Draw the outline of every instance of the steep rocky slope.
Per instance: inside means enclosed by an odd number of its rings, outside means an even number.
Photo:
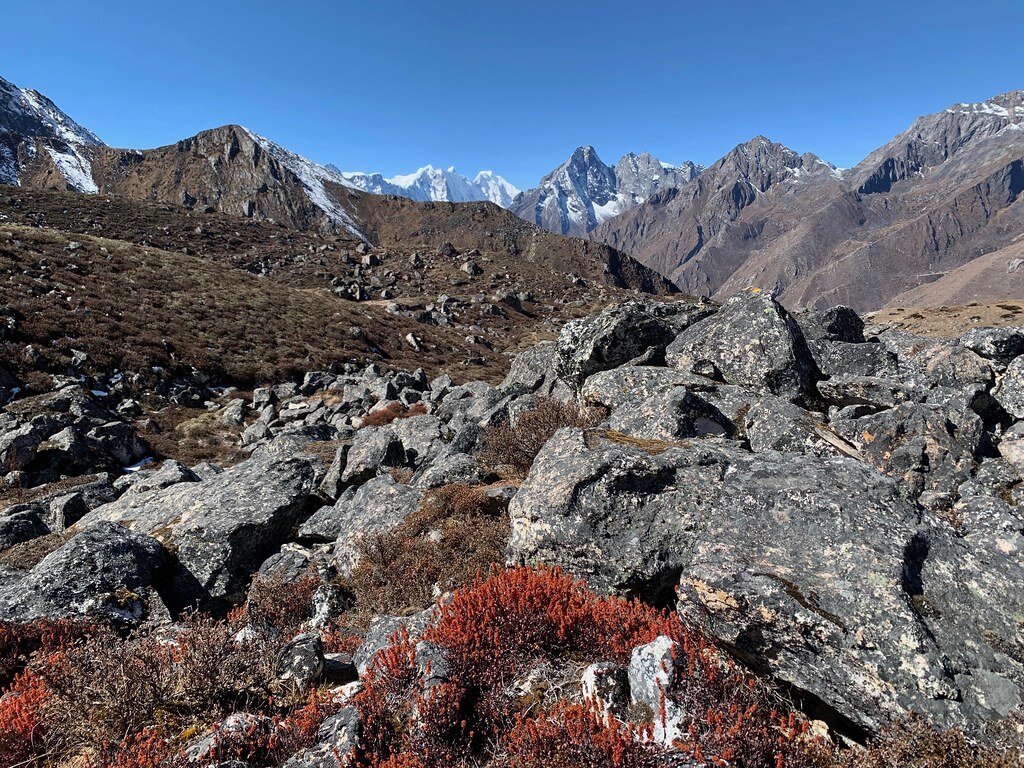
[[[38,155],[61,177],[69,188],[84,192],[95,192],[95,186],[92,180],[87,148],[103,146],[97,136],[77,123],[47,98],[35,90],[20,88],[0,77],[0,184],[20,184],[23,165],[30,162]]]
[[[94,188],[90,191],[158,202],[166,202],[277,222],[298,228],[315,228],[335,232],[342,231],[358,236],[358,231],[348,211],[353,193],[344,184],[340,174],[311,162],[242,127],[231,125],[203,132],[170,146],[147,150],[123,150],[104,147],[91,147],[87,151]],[[38,153],[22,170],[21,183],[25,187],[63,189],[63,177],[53,163]]]
[[[976,258],[1012,244],[1024,227],[1020,195],[1024,187],[1024,92],[1012,92],[978,104],[959,104],[921,119],[852,169],[840,173],[813,156],[803,156],[760,138],[734,149],[696,181],[679,190],[662,194],[600,226],[592,236],[628,253],[672,278],[684,291],[723,296],[748,284],[775,291],[789,306],[826,306],[840,301],[864,309],[879,308],[902,292],[932,282]],[[1020,295],[1017,273],[1006,271],[1006,282]]]

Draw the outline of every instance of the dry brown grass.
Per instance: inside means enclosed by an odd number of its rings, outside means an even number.
[[[48,534],[12,546],[0,553],[0,564],[24,571],[30,570],[45,557],[60,547],[70,539],[72,534],[69,530]]]
[[[487,497],[488,486],[450,484],[429,492],[418,510],[391,532],[367,537],[360,543],[360,560],[350,579],[359,612],[367,615],[408,613],[428,607],[435,599],[435,585],[443,591],[471,581],[478,573],[486,572],[490,564],[504,561],[504,549],[509,533],[509,524],[506,511]]]
[[[548,398],[540,398],[534,408],[519,415],[514,423],[504,422],[488,427],[484,436],[485,445],[479,459],[486,465],[497,468],[507,468],[519,476],[525,476],[529,471],[536,457],[547,442],[562,427],[592,428],[603,421],[608,414],[604,409],[593,407],[581,407]]]
[[[187,617],[184,628],[169,639],[152,630],[139,629],[125,640],[110,632],[102,632],[66,650],[59,664],[41,660],[35,669],[51,691],[43,717],[49,747],[56,752],[104,754],[128,735],[156,725],[164,732],[174,734],[215,722],[234,711],[255,711],[268,707],[274,695],[275,657],[284,640],[269,633],[254,632],[242,639],[236,638],[239,627],[200,616]]]
[[[1021,755],[1002,751],[972,743],[958,730],[937,731],[918,718],[885,729],[865,750],[852,751],[838,757],[833,765],[837,768],[1020,768],[1023,763]]]
[[[139,432],[157,459],[172,458],[190,466],[203,462],[211,462],[224,467],[232,466],[248,456],[239,446],[242,428],[218,424],[216,413],[177,406],[169,406],[151,414],[140,426]]]
[[[244,608],[246,616],[250,623],[263,629],[272,630],[289,636],[298,632],[303,623],[312,617],[314,609],[313,597],[321,582],[314,569],[310,569],[307,573],[295,580],[287,580],[281,577],[257,575],[250,586]]]
[[[418,322],[333,296],[326,285],[299,288],[276,280],[262,279],[241,269],[194,256],[85,235],[73,236],[79,247],[69,251],[71,238],[57,231],[0,223],[0,279],[5,284],[5,303],[21,317],[15,337],[4,345],[7,359],[21,365],[20,349],[31,342],[43,355],[34,368],[44,371],[64,371],[74,348],[88,351],[87,372],[118,369],[152,375],[151,366],[182,374],[194,367],[225,383],[244,387],[256,382],[280,381],[346,361],[386,360],[401,367],[435,370],[479,353],[454,332],[432,326],[428,336]],[[403,339],[411,331],[427,339],[424,351],[415,353]],[[355,338],[349,330],[356,325],[365,329],[365,337]]]
[[[653,456],[658,455],[673,447],[687,447],[687,443],[680,441],[673,441],[651,438],[642,438],[627,434],[617,430],[596,430],[594,435],[614,443],[638,448]]]

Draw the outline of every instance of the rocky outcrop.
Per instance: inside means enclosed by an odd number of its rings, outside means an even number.
[[[0,470],[6,483],[29,487],[56,480],[62,475],[77,475],[106,470],[121,471],[123,467],[134,463],[144,456],[145,446],[133,428],[120,417],[103,406],[98,397],[76,386],[69,386],[48,394],[22,399],[8,406],[0,416]]]
[[[291,531],[311,514],[312,498],[323,469],[317,460],[302,453],[301,442],[283,439],[261,449],[253,457],[224,472],[201,482],[182,482],[132,493],[112,504],[97,508],[76,524],[76,529],[86,530],[101,522],[116,522],[131,530],[151,534],[172,549],[179,567],[180,598],[239,602],[251,577],[263,561],[286,540]]]
[[[878,329],[870,336],[857,316],[845,308],[802,317],[807,330],[764,294],[746,292],[725,302],[717,313],[682,330],[666,348],[667,367],[630,362],[592,374],[580,389],[580,400],[610,408],[606,424],[589,430],[563,429],[547,443],[509,508],[513,524],[508,553],[513,562],[558,564],[603,589],[677,607],[744,663],[788,688],[807,711],[856,740],[912,710],[938,725],[964,727],[973,734],[1016,709],[1024,692],[1024,671],[1013,617],[1020,614],[1018,483],[1024,482],[1013,462],[1019,431],[1011,408],[1016,331],[973,331],[960,340],[925,339]],[[997,457],[1003,441],[1008,461]]]
[[[799,327],[786,311],[769,296],[755,289],[750,289],[730,298],[717,313],[687,328],[666,348],[666,358],[669,365],[688,372],[699,373],[750,389],[775,394],[791,399],[798,399],[810,394],[817,374],[816,366]]]
[[[157,583],[168,559],[163,547],[154,538],[111,523],[101,523],[72,537],[19,578],[0,584],[0,614],[5,620],[24,621],[41,617],[91,617],[119,623],[135,624],[147,617],[167,617],[166,610],[156,592]]]

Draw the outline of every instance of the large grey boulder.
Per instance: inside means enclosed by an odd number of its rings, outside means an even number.
[[[351,446],[348,451],[345,466],[340,478],[340,484],[360,484],[375,476],[380,472],[391,468],[404,466],[406,462],[405,450],[400,437],[390,425],[381,427],[364,427],[356,432]]]
[[[202,482],[183,482],[142,492],[124,502],[96,508],[75,525],[76,529],[86,529],[102,521],[117,522],[131,530],[152,534],[172,549],[181,568],[179,589],[183,598],[232,603],[243,601],[248,582],[263,561],[285,541],[293,529],[307,518],[315,503],[313,495],[324,470],[319,459],[303,454],[301,441],[281,440],[266,445],[249,459]]]
[[[666,348],[666,360],[669,365],[688,372],[703,374],[760,392],[767,392],[793,400],[812,394],[817,370],[800,328],[784,309],[767,294],[755,289],[747,289],[731,297],[717,313],[688,327]]]
[[[841,407],[853,405],[866,405],[875,408],[891,408],[901,403],[923,401],[927,397],[929,390],[920,385],[916,385],[910,382],[901,382],[888,378],[850,374],[833,375],[829,380],[819,382],[817,386],[820,395],[827,403]]]
[[[800,315],[796,318],[807,341],[825,341],[857,344],[865,342],[864,331],[865,324],[855,310],[845,306],[838,305],[828,309],[817,311],[811,311]]]
[[[341,575],[348,576],[358,561],[359,542],[365,537],[370,537],[386,533],[398,525],[420,506],[423,490],[395,481],[388,473],[371,479],[350,496],[343,496],[329,512],[321,510],[317,517],[330,515],[337,532],[333,550],[333,561]]]
[[[511,363],[509,372],[499,387],[502,391],[513,389],[522,389],[544,396],[564,395],[570,393],[570,388],[559,376],[556,366],[558,362],[558,349],[555,341],[544,341],[517,354]]]
[[[819,340],[808,340],[807,344],[813,358],[822,375],[826,376],[849,375],[894,377],[898,375],[899,365],[897,356],[883,345],[878,343],[856,343],[841,341]]]
[[[445,450],[452,435],[446,424],[435,415],[420,415],[394,421],[390,427],[402,445],[405,463],[409,468],[418,469],[428,465]]]
[[[572,320],[564,325],[557,341],[557,357],[555,369],[559,377],[575,389],[579,388],[588,377],[600,371],[614,368],[647,354],[660,358],[666,345],[685,327],[715,311],[708,302],[664,304],[642,301],[629,301],[607,308],[598,315]]]
[[[75,535],[14,582],[0,585],[0,618],[11,621],[26,621],[42,617],[92,617],[122,623],[136,623],[149,615],[166,616],[166,610],[155,590],[155,585],[168,558],[158,540],[112,523],[101,523]]]
[[[962,335],[959,340],[961,345],[969,349],[986,359],[993,362],[1000,368],[1004,368],[1015,358],[1024,354],[1024,327],[986,328],[971,329]]]
[[[639,365],[629,365],[596,373],[587,378],[581,389],[580,396],[585,404],[604,407],[614,410],[628,403],[632,404],[663,393],[669,389],[680,386],[701,386],[709,383],[705,377],[661,366]]]
[[[52,532],[44,522],[40,512],[32,507],[9,512],[0,518],[0,552],[17,544],[29,541]]]
[[[775,451],[825,457],[841,455],[856,455],[855,449],[828,427],[823,416],[806,410],[788,401],[767,394],[755,401],[746,413],[744,431],[752,451],[759,453]]]
[[[962,686],[946,666],[942,651],[913,607],[906,580],[907,552],[917,537],[919,509],[904,497],[898,484],[857,460],[845,457],[821,458],[773,452],[758,454],[704,442],[649,454],[640,447],[586,439],[580,430],[564,429],[548,442],[510,507],[512,530],[508,554],[513,562],[559,564],[598,587],[670,603],[678,583],[681,607],[755,669],[775,677],[803,697],[824,703],[824,715],[836,726],[858,736],[914,709],[941,725],[981,725],[960,704]]]
[[[686,438],[712,436],[731,437],[736,431],[735,424],[712,403],[687,387],[675,387],[622,407],[615,410],[608,422],[610,429],[635,437],[644,439],[673,441]]]
[[[1021,653],[1021,618],[1024,614],[1024,534],[1024,519],[1017,504],[1006,503],[1012,492],[987,478],[982,483],[966,485],[949,517],[956,522],[955,528],[931,517],[907,553],[906,584],[915,610],[940,645],[960,693],[965,717],[970,722],[992,722],[1012,716],[1024,702],[1024,657]]]
[[[430,489],[453,483],[461,483],[472,485],[483,483],[488,479],[488,474],[476,459],[467,454],[448,448],[437,457],[427,466],[418,472],[412,484],[421,489]]]

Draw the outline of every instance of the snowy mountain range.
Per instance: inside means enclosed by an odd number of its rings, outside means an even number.
[[[465,202],[488,200],[502,207],[508,207],[520,190],[500,176],[489,170],[481,171],[472,180],[452,168],[442,169],[427,165],[410,174],[385,178],[380,173],[342,172],[333,166],[328,167],[339,173],[347,186],[367,192],[400,196],[422,202],[434,201]]]
[[[641,154],[627,153],[612,167],[601,161],[593,147],[586,145],[576,149],[567,161],[543,178],[537,188],[522,193],[511,203],[511,210],[521,217],[553,232],[567,235],[582,236],[594,229],[602,222],[637,206],[662,190],[677,188],[698,177],[704,168],[689,161],[679,165],[665,164],[646,152]]]

